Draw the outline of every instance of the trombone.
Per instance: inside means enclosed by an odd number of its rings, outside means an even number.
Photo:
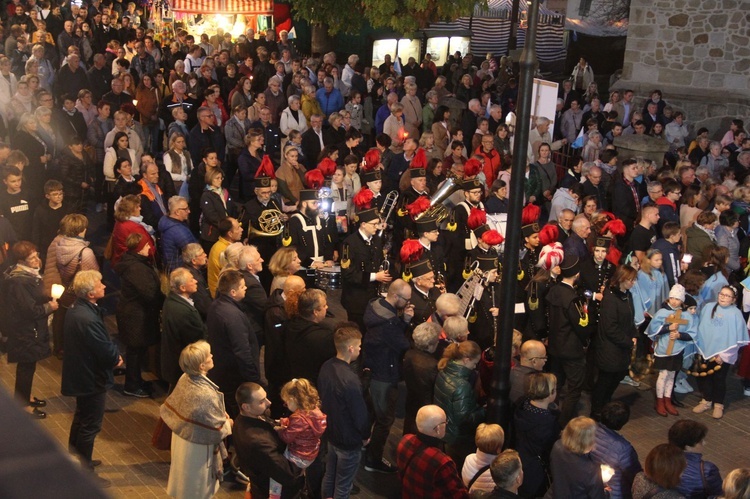
[[[381,229],[377,233],[378,236],[382,237],[384,231],[390,217],[392,213],[396,206],[399,196],[398,192],[395,190],[391,190],[387,195],[384,202],[383,206],[380,211],[380,215],[382,223]]]

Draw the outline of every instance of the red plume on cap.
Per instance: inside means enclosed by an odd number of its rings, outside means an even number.
[[[559,234],[559,230],[557,225],[553,224],[547,224],[543,226],[539,234],[539,237],[541,245],[544,246],[558,241]]]
[[[374,169],[380,164],[381,156],[380,152],[377,148],[373,148],[368,150],[364,158],[364,163],[363,168],[366,172]]]
[[[411,216],[415,217],[429,208],[430,204],[429,198],[425,196],[420,196],[413,202],[405,207]]]
[[[260,165],[256,171],[255,178],[266,176],[272,178],[276,178],[274,167],[270,158],[268,155],[264,155]]]
[[[483,225],[486,224],[486,213],[484,210],[477,208],[471,208],[467,221],[467,224],[470,230],[474,230]]]
[[[539,206],[529,203],[523,208],[522,213],[522,226],[528,225],[538,221],[539,217],[541,213],[541,209]]]
[[[400,252],[400,257],[403,264],[417,262],[422,256],[424,248],[418,239],[406,239],[402,244]]]
[[[305,175],[305,183],[309,189],[320,189],[324,185],[325,179],[322,172],[318,169],[314,169],[309,171]]]
[[[470,158],[465,162],[464,167],[464,177],[467,178],[474,177],[479,174],[482,169],[482,165],[481,162],[474,158]]]
[[[410,168],[427,168],[427,160],[425,152],[423,148],[418,148],[413,159],[412,159],[410,164]]]
[[[482,234],[481,238],[483,242],[491,246],[494,246],[500,244],[504,241],[504,237],[497,231],[493,229],[490,229]]]
[[[370,189],[365,187],[361,189],[353,198],[353,202],[358,210],[364,210],[372,208],[372,202],[374,195]]]
[[[612,244],[609,249],[606,258],[609,262],[616,266],[619,265],[620,260],[622,255],[622,252]]]
[[[615,236],[623,236],[627,231],[625,224],[619,219],[615,219],[606,223],[601,230],[599,234],[603,235],[610,231]]]
[[[317,167],[325,177],[331,177],[335,172],[337,166],[336,162],[331,159],[326,157],[319,163]]]

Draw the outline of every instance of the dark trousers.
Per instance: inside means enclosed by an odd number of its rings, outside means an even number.
[[[24,405],[28,405],[30,401],[33,379],[36,367],[36,362],[19,362],[16,369],[15,396],[22,401]]]
[[[105,408],[106,392],[91,395],[76,397],[76,407],[74,416],[70,431],[69,442],[69,450],[76,453],[84,460],[84,464],[91,466],[92,457],[95,438],[101,430]]]
[[[372,400],[375,419],[370,442],[367,449],[367,463],[376,464],[382,460],[385,445],[389,435],[391,427],[395,420],[395,414],[398,397],[398,387],[396,383],[391,383],[374,380],[370,380],[370,392]]]
[[[591,412],[592,416],[596,416],[600,415],[602,408],[611,401],[612,396],[617,388],[620,382],[628,374],[628,370],[624,370],[615,372],[600,371],[592,392],[592,405]]]
[[[726,381],[731,365],[729,364],[722,364],[721,369],[713,373],[715,374],[697,378],[698,385],[704,399],[717,404],[723,404],[726,393]]]
[[[585,358],[573,359],[553,359],[551,369],[558,379],[557,387],[565,386],[562,403],[560,420],[563,427],[571,419],[576,416],[576,408],[581,396],[584,380],[586,368],[586,363]]]
[[[143,384],[143,380],[141,376],[141,366],[147,354],[147,347],[134,347],[128,346],[126,352],[125,358],[126,362],[125,383],[124,390],[132,391],[141,388]]]
[[[55,354],[62,353],[64,344],[63,329],[65,317],[67,312],[67,308],[61,306],[59,309],[54,312],[52,320],[53,346],[53,351]]]

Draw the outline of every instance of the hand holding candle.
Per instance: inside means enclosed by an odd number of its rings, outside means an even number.
[[[65,290],[65,287],[59,284],[53,284],[51,288],[51,296],[54,300],[58,300],[63,294]]]

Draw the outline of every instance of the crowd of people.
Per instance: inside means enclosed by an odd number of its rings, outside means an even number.
[[[747,497],[750,472],[741,468],[725,475],[701,457],[708,426],[699,420],[679,419],[641,464],[631,444],[618,432],[629,420],[629,406],[611,399],[619,384],[639,385],[650,372],[655,372],[654,417],[679,416],[682,394],[698,389],[703,397],[691,412],[722,419],[733,366],[750,397],[747,269],[750,245],[750,141],[740,118],[727,130],[691,130],[684,114],[668,105],[658,89],[638,108],[632,90],[613,91],[604,105],[589,65],[582,59],[561,87],[555,115],[534,119],[524,171],[513,172],[514,133],[504,120],[519,99],[512,59],[455,54],[440,68],[429,57],[367,67],[353,54],[340,66],[335,53],[303,57],[284,31],[206,34],[197,39],[182,28],[155,33],[140,6],[118,0],[85,4],[13,0],[2,13],[0,69],[0,259],[6,271],[2,283],[2,344],[16,370],[15,394],[33,419],[46,419],[46,401],[32,395],[36,364],[53,354],[62,360],[62,394],[77,399],[68,447],[90,471],[102,463],[92,456],[115,371],[124,377],[123,396],[154,397],[154,384],[142,378],[152,349],[160,352],[154,374],[169,387],[157,429],[171,433],[171,466],[167,492],[174,497],[212,497],[228,472],[248,485],[253,497],[350,497],[361,460],[367,473],[399,474],[403,497],[635,497]],[[513,417],[507,428],[485,422],[500,315],[515,314],[510,395]],[[506,214],[510,202],[524,206],[515,310],[499,310]],[[649,135],[667,143],[670,151],[656,161],[619,156],[617,138],[629,134]],[[392,463],[385,457],[403,382],[406,388],[404,432]],[[98,302],[107,296],[103,279],[118,289],[115,331],[108,331]],[[106,249],[98,255],[86,239],[91,219],[107,227]],[[339,289],[347,323],[327,311],[330,289]],[[509,199],[511,176],[523,175],[523,199]],[[590,410],[580,399],[590,393]]]

